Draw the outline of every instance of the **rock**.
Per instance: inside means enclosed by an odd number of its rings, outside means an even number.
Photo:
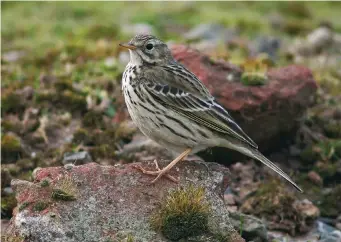
[[[333,42],[333,33],[332,29],[324,26],[322,26],[311,32],[307,37],[307,42],[314,51],[317,51],[327,47]]]
[[[178,191],[192,187],[204,191],[204,201],[208,204],[210,213],[207,217],[207,233],[203,230],[198,234],[190,236],[187,241],[218,241],[217,237],[226,241],[244,241],[232,226],[222,198],[228,184],[229,173],[227,168],[215,163],[185,162],[179,164],[178,169],[172,169],[171,174],[180,176],[179,185],[164,178],[152,185],[148,184],[152,178],[136,170],[133,166],[140,165],[148,169],[155,169],[153,163],[136,163],[124,165],[108,166],[101,166],[94,163],[68,168],[61,167],[39,168],[35,173],[33,182],[17,180],[12,180],[12,186],[18,202],[18,206],[15,210],[6,236],[20,236],[35,241],[124,241],[129,239],[135,241],[167,241],[158,230],[150,225],[150,218],[156,213],[164,200],[173,191]],[[191,227],[190,224],[178,229],[185,231]],[[184,218],[177,214],[178,218],[177,227]],[[160,163],[161,167],[165,165],[165,161]],[[190,204],[195,200],[186,200]],[[187,193],[182,193],[185,200]],[[178,233],[177,229],[174,233]]]
[[[19,60],[26,55],[25,51],[20,51],[15,50],[6,52],[2,55],[2,59],[7,62],[15,62]]]
[[[248,241],[252,241],[256,242],[267,241],[267,231],[266,226],[262,220],[250,215],[243,214],[239,212],[230,212],[230,219],[235,229],[240,231],[241,234],[243,238],[244,238]]]
[[[320,175],[314,171],[310,171],[308,174],[308,178],[314,183],[317,185],[322,185],[323,181]]]
[[[337,217],[335,225],[337,229],[341,230],[341,214]]]
[[[78,165],[92,162],[92,159],[90,155],[87,151],[83,151],[81,152],[69,152],[64,154],[63,156],[63,160],[62,162],[64,165],[70,163],[76,163],[76,161]]]
[[[2,235],[5,234],[6,231],[9,225],[10,221],[10,220],[5,219],[1,219],[1,224],[0,229],[1,227],[1,233]]]
[[[334,38],[334,34],[331,28],[325,26],[321,26],[310,33],[304,38],[300,38],[296,39],[294,43],[290,45],[289,50],[289,52],[296,56],[297,55],[301,57],[307,57],[316,55],[320,53],[321,51],[333,48],[337,49],[337,39]],[[297,58],[298,61],[301,58]]]
[[[306,199],[302,199],[304,200],[296,200],[293,205],[293,208],[297,210],[302,218],[304,220],[308,220],[306,221],[313,220],[314,220],[319,216],[320,212],[318,208],[310,201]]]
[[[224,196],[224,200],[227,205],[235,205],[236,203],[235,199],[233,194],[225,194]]]
[[[268,82],[261,86],[245,86],[240,81],[243,71],[236,66],[223,61],[213,61],[208,57],[195,50],[189,48],[183,45],[172,45],[172,53],[176,60],[180,62],[196,75],[206,86],[217,99],[231,114],[249,136],[259,145],[260,149],[269,148],[275,144],[279,139],[283,139],[283,134],[293,130],[297,126],[297,122],[311,103],[314,97],[317,87],[317,85],[310,70],[302,66],[293,65],[281,68],[271,69],[267,72]],[[256,129],[253,127],[265,127]]]
[[[223,25],[217,24],[199,24],[188,32],[183,35],[186,39],[194,41],[195,40],[204,40],[217,43],[218,42],[222,42],[224,43],[229,41],[235,38],[238,34],[236,30],[232,29],[226,29]]]
[[[259,54],[264,53],[268,55],[271,60],[275,61],[277,58],[277,53],[280,48],[281,44],[281,40],[278,38],[271,36],[261,36],[257,38],[256,39],[252,44],[251,43],[250,49],[253,56],[257,56]]]
[[[269,241],[288,242],[288,241],[293,242],[308,242],[306,241],[313,242],[340,242],[341,240],[341,231],[338,230],[320,221],[316,221],[314,228],[307,233],[303,235],[294,237],[287,234],[288,233],[284,233],[277,231],[268,231],[268,237]]]
[[[270,230],[283,231],[293,236],[294,236],[298,233],[300,234],[308,232],[314,225],[314,223],[319,215],[319,209],[306,199],[302,200],[298,200],[293,192],[288,191],[284,185],[282,184],[280,180],[273,180],[261,185],[255,193],[247,198],[241,206],[240,211],[247,214],[251,214],[258,217],[261,217],[266,220],[267,228]]]

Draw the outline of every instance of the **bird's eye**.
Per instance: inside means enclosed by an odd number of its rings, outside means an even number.
[[[154,47],[154,45],[150,43],[146,45],[146,49],[148,50],[152,50]]]

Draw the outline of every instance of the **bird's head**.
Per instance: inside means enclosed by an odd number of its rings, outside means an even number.
[[[143,64],[141,63],[155,65],[166,64],[173,61],[173,58],[169,49],[166,44],[154,36],[150,35],[141,34],[137,35],[127,43],[123,44],[120,44],[121,47],[129,49],[130,55],[130,62],[137,64]]]

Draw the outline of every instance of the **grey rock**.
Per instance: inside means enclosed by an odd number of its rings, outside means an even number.
[[[71,152],[65,153],[63,156],[63,160],[62,162],[65,166],[65,164],[74,163],[83,164],[92,162],[92,159],[90,155],[87,151],[84,151],[80,152],[74,152],[76,153]]]
[[[251,53],[251,55],[256,56],[256,55],[262,53],[266,53],[274,62],[277,58],[277,53],[279,50],[281,46],[281,41],[279,38],[271,36],[260,36],[254,41],[253,42],[250,47]]]
[[[236,230],[241,230],[241,234],[243,238],[244,238],[248,241],[254,241],[256,242],[267,241],[267,231],[266,226],[263,221],[253,216],[240,213],[241,212],[230,212],[230,218],[231,222]]]
[[[281,233],[283,232],[274,231],[270,231],[268,232],[269,238],[270,241],[274,240],[280,242],[308,242],[306,241],[313,242],[341,242],[341,231],[320,221],[316,221],[314,228],[312,230],[305,234],[297,237],[293,237],[287,234]]]
[[[173,168],[173,172],[180,176],[179,185],[164,178],[152,185],[148,184],[152,178],[136,170],[134,166],[141,165],[149,169],[154,168],[152,162],[138,163],[113,166],[101,166],[95,163],[77,166],[72,169],[68,170],[63,167],[42,168],[36,171],[33,182],[13,180],[11,184],[19,204],[29,202],[28,206],[20,210],[16,208],[6,236],[21,236],[32,241],[61,241],[65,242],[82,241],[126,241],[129,235],[136,241],[160,242],[167,241],[159,232],[153,230],[148,223],[150,218],[169,191],[180,186],[192,185],[205,187],[205,197],[211,208],[208,224],[209,232],[188,238],[188,241],[220,241],[219,238],[228,237],[232,241],[244,241],[235,230],[232,225],[222,197],[227,185],[226,180],[229,175],[228,169],[221,165],[214,163],[189,162],[184,161],[177,166],[178,170]],[[54,188],[61,184],[68,184],[68,188],[72,187],[77,200],[70,201],[56,200],[52,198],[48,189],[40,186],[40,181],[48,178],[51,182],[49,188]],[[33,209],[38,202],[45,202],[48,206],[41,211]],[[161,167],[166,165],[165,161],[160,163]]]
[[[213,42],[227,42],[231,40],[236,37],[238,34],[237,30],[231,29],[226,29],[223,25],[217,24],[199,24],[184,35],[185,38],[189,40],[201,40]]]
[[[2,55],[2,59],[8,62],[14,62],[18,61],[18,60],[26,55],[27,54],[23,51],[20,51],[15,50],[6,52]]]

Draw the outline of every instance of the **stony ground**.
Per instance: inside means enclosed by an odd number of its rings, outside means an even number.
[[[238,74],[239,86],[247,90],[266,90],[269,69],[295,64],[309,67],[318,85],[314,99],[303,105],[305,115],[297,117],[297,125],[286,129],[286,122],[265,127],[271,133],[279,127],[276,139],[267,137],[265,132],[254,132],[272,141],[259,144],[270,158],[293,174],[295,180],[306,192],[302,195],[294,194],[282,181],[278,182],[268,170],[245,158],[220,149],[214,149],[201,155],[207,161],[212,161],[227,164],[231,171],[231,184],[225,195],[229,210],[251,214],[266,221],[268,230],[281,231],[272,235],[279,238],[300,237],[314,232],[304,218],[295,215],[305,207],[312,208],[309,201],[319,209],[317,223],[327,228],[322,237],[341,228],[341,208],[338,201],[341,196],[341,75],[340,71],[341,25],[339,18],[340,2],[290,3],[277,2],[267,3],[193,3],[189,2],[169,3],[72,3],[56,2],[22,3],[6,2],[1,4],[2,9],[1,90],[1,218],[10,220],[13,209],[17,204],[10,182],[13,178],[32,181],[32,171],[38,167],[59,166],[77,160],[77,165],[92,161],[105,165],[111,165],[169,157],[166,151],[140,136],[127,116],[120,88],[121,76],[128,59],[127,54],[118,48],[118,43],[128,40],[136,33],[147,32],[154,34],[171,44],[187,44],[209,56],[205,63],[218,63],[223,60],[234,65],[233,70]],[[236,119],[251,126],[250,113],[235,112]],[[292,205],[298,195],[300,199],[308,199],[306,205]],[[72,153],[86,151],[75,158]],[[273,213],[287,216],[273,217]],[[259,113],[263,113],[264,107],[260,106]],[[280,226],[282,219],[287,222]],[[218,97],[224,99],[224,95]]]

